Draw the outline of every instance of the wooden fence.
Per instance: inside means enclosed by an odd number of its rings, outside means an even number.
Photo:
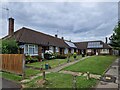
[[[1,58],[0,63],[3,63],[0,65],[0,69],[3,71],[9,72],[22,75],[24,74],[25,58],[24,54],[0,54],[0,60]]]

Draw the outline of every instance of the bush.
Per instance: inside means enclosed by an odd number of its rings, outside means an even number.
[[[60,59],[64,59],[68,57],[65,55],[57,55],[56,59],[57,58]]]
[[[18,49],[19,49],[18,45],[14,39],[10,39],[8,40],[0,40],[1,44],[0,42],[0,45],[2,48],[0,51],[2,54],[18,54]]]
[[[31,63],[39,61],[38,60],[37,56],[33,56],[33,57],[29,55],[27,55],[26,58],[26,63]]]
[[[35,56],[38,60],[39,61],[43,60],[42,59],[42,57],[40,56]]]
[[[75,53],[73,54],[74,60],[77,56],[77,53]]]
[[[44,58],[48,60],[55,58],[55,57],[52,51],[50,50],[46,50],[45,55],[44,53]]]

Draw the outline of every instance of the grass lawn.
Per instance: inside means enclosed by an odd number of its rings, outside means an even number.
[[[59,63],[61,65],[67,63],[67,58],[65,59],[57,59],[47,60],[40,62],[30,63],[26,64],[26,66],[30,66],[34,67],[39,68],[41,67],[41,63],[44,67],[42,68],[45,68],[45,64],[48,63],[50,63],[48,64],[52,67],[50,68],[54,68],[58,66],[59,66]],[[72,57],[70,57],[70,61],[74,61],[74,58]],[[81,56],[77,56],[77,59],[81,59],[82,57]]]
[[[18,82],[22,80],[22,77],[18,75],[10,73],[4,72],[2,72],[2,78],[3,78],[14,81]]]
[[[49,88],[72,88],[73,86],[72,87],[73,83],[73,76],[68,74],[56,73],[51,73],[46,75],[47,82],[44,87]],[[76,78],[77,82],[77,88],[89,88],[96,85],[97,80],[93,79],[87,80],[86,77],[80,77],[82,76]],[[36,82],[42,78],[43,77],[39,77],[35,79],[30,82],[25,84],[26,86],[30,88],[31,86],[31,88],[38,87],[42,87]]]
[[[33,76],[42,72],[39,70],[27,69],[25,71],[25,78],[30,78],[28,77]]]
[[[77,72],[88,72],[89,70],[89,72],[94,74],[98,74],[102,75],[104,72],[109,66],[110,64],[111,66],[112,62],[118,57],[112,56],[94,56],[87,58],[82,61],[79,62],[73,65],[69,66],[63,69],[65,70]]]
[[[0,72],[1,73],[3,74],[0,76],[6,79],[18,82],[22,80],[22,76],[21,76],[14,74],[6,72]],[[26,69],[25,72],[25,78],[29,78],[29,77],[37,74],[40,73],[40,70]]]

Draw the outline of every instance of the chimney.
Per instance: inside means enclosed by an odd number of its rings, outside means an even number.
[[[55,35],[56,39],[58,37],[56,33]]]
[[[105,39],[105,42],[107,45],[108,41],[107,36]]]
[[[11,16],[11,18],[9,18],[9,22],[8,31],[9,29],[8,33],[9,35],[13,35],[14,31],[14,20]]]
[[[62,40],[64,40],[64,37],[61,37]]]

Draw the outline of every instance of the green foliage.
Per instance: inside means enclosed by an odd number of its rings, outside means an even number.
[[[3,49],[0,49],[0,52],[3,54],[17,54],[18,52],[18,46],[15,40],[14,39],[11,39],[7,40],[0,40],[1,44],[0,42],[0,47]]]
[[[111,43],[110,44],[117,49],[119,49],[120,51],[120,21],[119,21],[118,25],[115,27],[113,31],[114,31],[112,36],[110,38]]]
[[[22,77],[18,75],[6,72],[2,72],[2,78],[8,79],[9,80],[16,81],[17,82],[22,80]]]
[[[36,82],[42,79],[42,76],[38,77],[34,79],[30,82],[26,83],[25,85],[30,88],[36,88],[34,87],[38,88],[46,89],[47,88],[53,88],[57,90],[59,90],[65,88],[71,90],[73,90],[73,76],[69,74],[55,73],[49,73],[51,74],[47,74],[46,77],[46,83],[45,83],[43,88],[42,87],[39,83]],[[87,89],[85,88],[89,88],[87,90],[92,87],[96,85],[97,81],[96,79],[92,79],[92,78],[89,80],[86,79],[86,77],[80,76],[78,77],[76,77],[76,87],[81,90],[82,89],[86,90]]]
[[[76,58],[77,57],[77,53],[73,53],[73,57]]]
[[[109,66],[110,64],[111,66],[112,62],[118,57],[112,56],[93,56],[88,58],[87,58],[74,64],[64,68],[64,70],[76,72],[83,72],[84,73],[89,71],[91,73],[100,75],[98,74],[102,75],[104,72]]]
[[[73,55],[70,53],[66,54],[67,57],[69,58]]]
[[[36,62],[40,59],[37,59],[41,57],[37,56],[33,56],[33,57],[29,55],[27,55],[26,58],[26,63],[30,62],[29,63]]]

